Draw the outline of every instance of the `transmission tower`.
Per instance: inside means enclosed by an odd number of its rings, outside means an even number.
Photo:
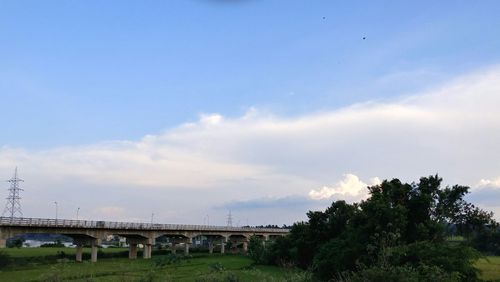
[[[21,208],[20,199],[21,199],[20,195],[20,191],[24,190],[19,187],[19,183],[24,181],[18,177],[17,166],[15,169],[14,176],[9,180],[6,181],[10,183],[9,196],[6,198],[7,202],[4,210],[2,216],[13,218],[18,214],[19,217],[24,217]]]
[[[227,221],[227,225],[228,227],[232,227],[232,219],[233,221],[230,209],[228,214]]]

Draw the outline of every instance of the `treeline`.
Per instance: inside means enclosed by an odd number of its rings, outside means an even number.
[[[249,254],[257,263],[296,266],[312,272],[315,279],[323,281],[478,281],[478,272],[473,263],[482,255],[477,250],[493,254],[500,253],[498,225],[493,218],[493,214],[482,210],[464,199],[470,188],[465,186],[441,187],[442,178],[437,176],[422,177],[418,183],[403,183],[397,179],[383,181],[380,185],[369,187],[369,198],[358,203],[349,204],[344,201],[335,201],[324,211],[311,211],[307,213],[308,221],[296,223],[292,226],[289,236],[277,239],[274,243],[263,245],[259,238],[252,238],[249,247]],[[447,241],[450,225],[454,226],[455,234],[464,237],[461,241]]]

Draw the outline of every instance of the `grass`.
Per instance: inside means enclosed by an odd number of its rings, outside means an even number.
[[[481,271],[481,279],[488,281],[500,281],[500,256],[489,256],[484,259],[480,259],[476,264],[476,265]]]
[[[54,248],[8,248],[2,249],[2,251],[14,258],[19,257],[34,257],[51,256],[55,256],[62,252],[66,253],[66,254],[74,256],[76,252],[76,248],[60,247]],[[119,252],[128,251],[128,248],[108,248],[104,249],[99,249],[106,253],[115,253]],[[90,254],[90,248],[84,248],[84,253]]]
[[[282,281],[283,277],[301,274],[281,268],[270,266],[253,266],[250,258],[240,255],[197,254],[180,260],[174,259],[169,255],[158,255],[149,260],[140,259],[132,260],[125,258],[117,258],[101,259],[96,263],[85,262],[77,263],[71,260],[65,260],[61,262],[50,261],[45,264],[33,265],[28,265],[20,267],[13,267],[0,271],[0,281],[198,281],[202,282],[209,281],[221,281],[225,279],[237,277],[241,281]],[[50,250],[43,248],[10,249],[6,250],[12,257],[22,258],[24,256],[39,256],[44,257],[53,255],[60,251],[71,253],[71,248],[54,248]],[[104,252],[109,252],[123,251],[123,249],[105,249]]]
[[[254,266],[249,258],[241,255],[197,254],[177,261],[168,255],[153,255],[152,260],[119,258],[98,259],[97,264],[86,261],[82,263],[77,263],[72,260],[57,260],[57,254],[61,251],[70,255],[74,255],[75,250],[71,248],[22,248],[18,249],[3,249],[2,251],[9,254],[15,260],[32,259],[39,258],[36,263],[12,267],[0,271],[0,281],[197,281],[201,282],[228,281],[236,276],[241,281],[285,281],[298,281],[306,274],[272,266]],[[491,256],[477,261],[476,266],[482,271],[481,278],[487,281],[500,281],[500,257]],[[101,249],[106,254],[127,251],[124,248]],[[84,250],[89,253],[90,249]]]

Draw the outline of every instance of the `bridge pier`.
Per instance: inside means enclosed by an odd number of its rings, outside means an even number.
[[[150,259],[151,257],[152,249],[152,245],[150,244],[144,244],[143,247],[144,245],[143,252],[143,258],[146,259]]]
[[[209,239],[208,241],[208,245],[209,253],[212,254],[213,252],[214,247],[212,239]]]
[[[76,255],[75,260],[78,262],[82,262],[83,246],[82,244],[77,244],[76,249]]]
[[[6,248],[6,242],[7,240],[3,238],[0,238],[0,248]]]
[[[249,242],[245,241],[243,243],[243,251],[246,253],[248,250],[248,243]]]
[[[222,237],[221,242],[221,248],[220,253],[223,254],[225,253],[225,247],[227,240],[227,238],[226,237]]]
[[[135,243],[129,243],[129,259],[136,259],[137,257],[137,244]]]
[[[171,244],[171,248],[170,246],[171,252],[172,254],[176,254],[176,250],[177,246],[175,245],[177,245],[175,241],[172,241]]]
[[[91,247],[91,262],[96,262],[97,260],[98,246],[100,242],[100,239],[92,237],[85,235],[71,234],[67,235],[73,238],[73,242],[76,246],[76,250],[75,259],[78,262],[82,262],[83,250],[83,246],[88,245],[92,246]]]
[[[155,241],[154,237],[150,238],[134,234],[131,234],[126,236],[126,241],[129,245],[129,259],[137,259],[137,248],[138,244],[142,244],[143,246],[143,258],[146,259],[150,259],[151,257],[152,249],[152,245],[153,245]]]
[[[91,245],[91,262],[97,262],[97,256],[98,250],[97,243],[96,241],[98,240],[93,240],[93,241]]]

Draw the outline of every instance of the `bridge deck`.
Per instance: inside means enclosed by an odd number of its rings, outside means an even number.
[[[0,226],[11,227],[32,227],[77,228],[106,229],[148,230],[167,231],[181,230],[186,231],[213,231],[217,232],[221,231],[226,232],[263,232],[270,233],[285,234],[289,232],[289,229],[271,228],[239,227],[218,226],[206,225],[165,224],[147,223],[122,222],[100,221],[79,220],[59,219],[27,218],[20,218],[0,217]]]

